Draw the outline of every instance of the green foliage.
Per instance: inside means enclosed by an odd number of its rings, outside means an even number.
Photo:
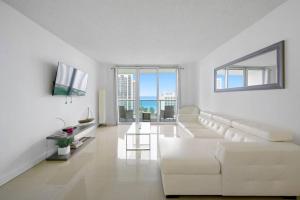
[[[72,137],[68,138],[62,138],[58,139],[56,145],[60,148],[64,148],[70,145],[74,140],[74,138]]]

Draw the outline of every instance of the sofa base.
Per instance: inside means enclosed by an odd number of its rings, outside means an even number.
[[[169,174],[165,174],[161,173],[163,185],[164,192],[166,196],[183,195],[220,195],[222,194],[221,185],[221,176],[220,174],[204,175],[187,175]]]
[[[180,196],[178,195],[166,195],[166,198],[178,198]]]
[[[221,174],[211,175],[188,175],[180,174],[182,175],[176,174],[165,174],[161,173],[162,180],[164,193],[167,198],[176,198],[182,195],[205,195],[236,196],[280,196],[282,195],[275,194],[261,195],[244,193],[246,194],[222,194],[222,185]],[[293,199],[300,200],[300,196],[288,195],[282,196],[284,200],[285,199]]]

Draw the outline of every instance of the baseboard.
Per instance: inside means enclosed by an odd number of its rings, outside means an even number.
[[[166,198],[178,198],[180,196],[178,195],[166,195]]]
[[[30,169],[42,161],[45,160],[46,156],[46,153],[44,153],[37,157],[37,158],[25,163],[19,167],[15,169],[10,170],[7,174],[1,177],[0,178],[0,186],[1,186],[18,176],[25,172],[26,171]]]
[[[99,124],[98,128],[99,127],[105,127],[116,126],[119,124],[113,123],[107,123],[103,124]]]
[[[109,125],[105,123],[100,123],[99,125],[98,123],[98,127],[105,127]]]

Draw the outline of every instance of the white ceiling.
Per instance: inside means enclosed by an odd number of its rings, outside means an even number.
[[[107,62],[121,64],[176,64],[199,61],[213,50],[258,20],[286,0],[4,0],[10,5],[39,24],[89,56],[94,58],[100,62]]]

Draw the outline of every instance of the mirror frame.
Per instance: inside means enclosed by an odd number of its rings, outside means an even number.
[[[274,44],[259,50],[243,57],[237,59],[214,69],[214,92],[222,92],[239,91],[258,90],[279,89],[284,89],[285,86],[284,81],[284,72],[285,68],[284,59],[284,41],[280,41],[280,42]],[[237,63],[256,57],[269,52],[273,51],[276,50],[277,58],[277,83],[266,84],[262,85],[258,85],[239,87],[233,88],[217,89],[216,86],[217,78],[216,80],[217,75],[217,71],[221,69],[225,69],[225,68]]]

